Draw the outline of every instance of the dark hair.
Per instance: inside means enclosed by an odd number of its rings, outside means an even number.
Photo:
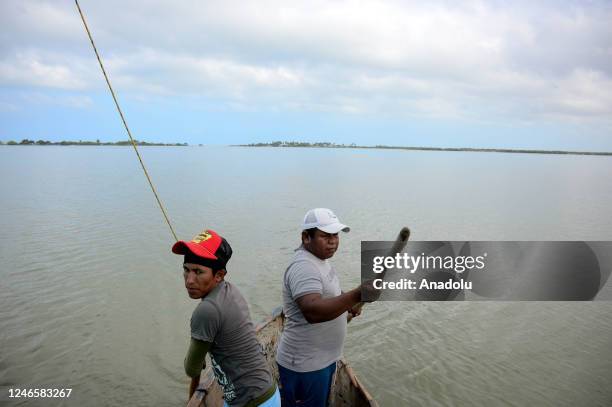
[[[204,258],[196,255],[188,251],[184,256],[184,263],[189,263],[198,264],[212,269],[214,276],[220,270],[225,270],[227,273],[226,266],[226,261],[219,259],[216,260]],[[231,247],[229,250],[229,255],[225,257],[228,259],[231,257]]]
[[[214,277],[217,273],[217,272],[222,271],[222,270],[226,272],[227,274],[227,270],[224,268],[220,269],[217,269],[212,271]]]
[[[307,232],[308,236],[311,238],[313,238],[315,235],[317,228],[315,227],[316,228],[312,228],[304,230],[303,232]]]
[[[304,238],[305,234],[309,236],[310,239],[313,239],[315,235],[317,228],[315,227],[316,228],[312,228],[303,230],[301,235],[302,245],[304,242]]]

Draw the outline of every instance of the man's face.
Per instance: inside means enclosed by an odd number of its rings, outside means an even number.
[[[222,281],[225,271],[220,269],[214,276],[212,269],[198,264],[188,263],[184,263],[183,267],[185,284],[189,297],[193,299],[203,298]]]
[[[339,238],[338,233],[332,234],[324,232],[316,228],[314,235],[312,237],[305,231],[303,235],[303,244],[306,249],[307,250],[317,257],[323,260],[330,258],[334,255],[339,245]]]

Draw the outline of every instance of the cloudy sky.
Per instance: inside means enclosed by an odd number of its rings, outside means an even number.
[[[135,138],[151,141],[227,144],[280,140],[321,141],[364,144],[542,148],[612,151],[612,2],[582,1],[521,2],[383,1],[183,1],[81,0],[81,5]],[[0,11],[0,140],[41,139],[122,140],[126,138],[73,1],[1,0]]]

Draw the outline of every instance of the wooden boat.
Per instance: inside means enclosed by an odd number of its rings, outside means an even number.
[[[378,407],[378,404],[360,382],[346,360],[342,359],[338,363],[330,398],[330,406],[347,407]],[[256,326],[257,337],[263,347],[270,370],[278,384],[278,371],[275,359],[277,344],[285,321],[279,306],[272,315]],[[216,381],[210,363],[207,362],[207,367],[202,373],[199,388],[188,403],[187,407],[201,407],[205,401],[207,407],[223,407],[223,392],[220,385]]]

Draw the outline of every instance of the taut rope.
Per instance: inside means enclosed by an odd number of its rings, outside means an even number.
[[[117,109],[135,152],[157,202],[175,240],[178,241],[177,235],[174,230],[164,207],[159,197],[150,177],[141,157],[134,139],[128,127],[128,126],[106,72],[90,31],[87,24],[83,13],[80,7],[78,0],[74,0],[88,36],[107,84]]]

